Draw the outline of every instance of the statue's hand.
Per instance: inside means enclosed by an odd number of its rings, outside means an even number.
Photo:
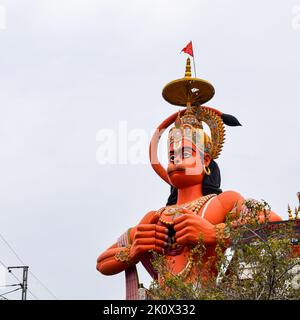
[[[139,260],[142,255],[150,250],[153,250],[159,253],[163,253],[164,249],[167,245],[168,234],[168,230],[166,227],[157,225],[158,220],[160,215],[155,215],[151,220],[149,224],[139,224],[136,230],[130,252],[131,259],[135,262]]]
[[[205,219],[200,217],[201,216],[195,215],[192,211],[185,209],[181,209],[184,214],[174,219],[174,223],[175,237],[177,243],[183,245],[195,245],[199,242],[200,236],[206,244],[212,244],[216,242],[216,235],[215,226]]]

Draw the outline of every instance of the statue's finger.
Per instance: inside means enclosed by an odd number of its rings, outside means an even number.
[[[142,248],[143,251],[145,252],[154,250],[155,251],[159,253],[164,253],[164,249],[162,247],[153,245],[144,245]]]
[[[168,239],[168,235],[164,232],[165,233],[157,232],[155,234],[155,238],[158,239],[163,240],[167,240]]]
[[[155,231],[158,232],[168,234],[168,228],[164,226],[162,226],[156,225],[155,227]]]
[[[175,234],[175,238],[178,239],[183,236],[190,232],[192,232],[192,231],[190,227],[188,227],[181,229],[182,230],[176,232]]]
[[[136,241],[136,245],[140,246],[149,245],[157,245],[163,247],[165,247],[167,244],[167,242],[159,239],[155,239],[154,237],[152,238],[145,238],[137,239]]]
[[[148,231],[155,230],[155,225],[151,224],[142,224],[137,226],[137,231]]]
[[[146,238],[155,237],[155,232],[156,234],[155,230],[152,230],[148,231],[137,231],[135,237],[136,239],[141,238]]]
[[[176,242],[181,245],[185,245],[187,242],[187,237],[188,236],[184,235],[178,238],[176,238]]]
[[[164,248],[157,246],[156,245],[154,250],[159,253],[162,254],[164,254]]]
[[[159,246],[163,248],[167,246],[169,244],[167,242],[162,240],[156,239],[155,241],[155,245],[158,246]]]
[[[153,230],[149,231],[137,231],[135,237],[135,239],[148,238],[156,238],[161,240],[165,240],[168,239],[168,234],[167,236],[166,232],[160,232]]]
[[[175,223],[174,228],[175,231],[177,232],[187,227],[188,224],[186,219],[178,223]]]
[[[146,252],[151,250],[155,250],[155,245],[154,244],[152,245],[146,245],[142,246],[142,251]]]
[[[180,217],[176,217],[173,221],[175,225],[182,222],[183,221],[185,221],[188,217],[188,215],[184,215],[186,214],[179,216]]]

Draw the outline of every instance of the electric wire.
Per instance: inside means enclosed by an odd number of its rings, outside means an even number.
[[[8,285],[0,285],[0,288],[4,288],[9,287],[18,286],[21,284],[10,284]]]
[[[12,270],[9,270],[9,272],[15,279],[19,281],[19,285],[22,289],[23,286],[22,281],[14,274]],[[27,287],[27,291],[37,300],[39,300],[35,294]]]
[[[30,273],[32,277],[34,277],[45,290],[56,300],[59,300],[46,285],[34,274],[29,270],[29,274]]]
[[[3,296],[9,294],[22,289],[23,288],[18,288],[4,293],[2,294],[0,295]]]
[[[8,266],[7,268],[6,264],[4,264],[0,259],[0,264],[2,264],[7,270]]]
[[[56,300],[58,300],[58,299],[48,287],[35,275],[32,271],[28,270],[31,275],[52,297]],[[8,247],[19,261],[21,264],[26,265],[25,263],[20,257],[17,253],[9,243],[0,232],[0,237],[3,241]],[[37,299],[35,295],[32,293],[31,292],[32,296],[33,296]],[[30,292],[28,288],[27,290]],[[5,266],[4,263],[3,265]]]
[[[39,300],[37,296],[34,294],[33,293],[30,289],[27,288],[27,291],[31,294],[34,299],[35,297],[35,300]]]
[[[17,284],[21,286],[22,281],[10,270],[9,273],[12,274],[13,277],[17,280],[18,280],[19,284]],[[4,261],[0,260],[0,264],[2,264],[8,271],[8,266],[4,263],[2,262]]]
[[[4,237],[0,232],[0,237],[4,242],[10,249],[21,263],[24,265],[26,264],[22,261],[22,260],[18,255],[16,252]]]
[[[20,286],[20,288],[18,290],[22,288],[23,284],[22,286],[22,281],[11,271],[13,270],[9,270],[9,272],[17,281],[18,279],[19,284],[7,285],[10,286]],[[28,288],[27,287],[27,291],[37,300],[39,300],[35,294]],[[7,265],[1,260],[0,259],[0,264],[1,264],[7,269],[8,269]],[[2,293],[0,296],[2,297],[3,295]],[[3,297],[4,298],[7,300],[8,300],[7,298]],[[15,291],[13,291],[11,292],[17,291],[17,290],[13,290]]]

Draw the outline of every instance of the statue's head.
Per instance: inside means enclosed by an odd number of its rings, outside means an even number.
[[[178,116],[175,125],[169,132],[168,143],[168,151],[169,161],[167,171],[170,183],[176,188],[181,188],[197,184],[202,184],[205,175],[210,175],[210,171],[209,166],[212,161],[220,151],[221,146],[215,147],[210,137],[203,129],[202,123],[196,115],[198,108],[190,108],[181,119],[178,113]],[[218,135],[223,141],[223,127],[221,124]],[[219,138],[217,142],[221,142]],[[217,123],[215,127],[218,127]]]
[[[239,121],[234,117],[228,114],[225,114],[213,108],[202,105],[209,101],[214,95],[215,91],[213,86],[205,80],[191,76],[191,70],[190,59],[188,58],[186,64],[185,76],[179,79],[173,80],[164,87],[162,93],[164,99],[172,105],[187,107],[179,113],[176,121],[176,114],[171,115],[160,124],[152,137],[149,150],[150,162],[156,173],[166,182],[171,185],[171,194],[167,203],[172,205],[177,198],[177,188],[184,188],[184,187],[202,183],[202,191],[204,195],[212,193],[221,193],[220,184],[221,181],[219,168],[215,161],[221,152],[224,141],[225,133],[225,124],[231,126],[236,126],[240,125]],[[168,144],[169,163],[167,170],[160,163],[157,155],[158,143],[162,134],[175,120],[175,126],[170,130]],[[206,123],[210,130],[210,134],[205,133],[201,122]]]
[[[197,147],[188,140],[183,138],[180,144],[176,146],[172,143],[169,148],[169,161],[167,171],[170,181],[173,186],[177,188],[181,188],[197,184],[201,184],[203,180],[205,174],[204,167],[207,173],[209,173],[209,165],[211,161],[211,158],[209,154],[201,152]]]

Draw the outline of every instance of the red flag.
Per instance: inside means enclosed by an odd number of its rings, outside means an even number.
[[[183,51],[184,52],[188,54],[193,57],[193,50],[192,41],[190,41],[187,45],[187,46],[183,48],[181,52]]]

